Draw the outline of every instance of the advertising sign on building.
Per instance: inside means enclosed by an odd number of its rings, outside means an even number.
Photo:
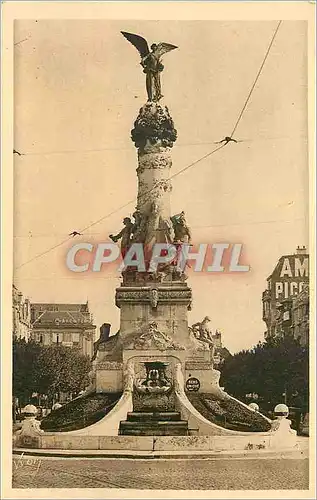
[[[276,267],[269,280],[269,285],[273,292],[275,300],[284,300],[295,296],[301,292],[309,280],[309,259],[308,255],[288,255],[290,256],[285,256],[280,259]]]

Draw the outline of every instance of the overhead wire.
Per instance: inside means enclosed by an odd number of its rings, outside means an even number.
[[[109,213],[97,220],[90,224],[84,228],[80,229],[80,233],[84,232],[120,211],[135,202],[137,198],[133,198],[113,211]],[[23,263],[15,268],[16,270],[45,255],[51,251],[61,246],[65,243],[73,239],[73,236],[71,236],[66,239],[43,252],[37,255]],[[220,149],[221,149],[226,145],[222,145],[197,160],[196,160],[171,176],[170,179],[174,178],[199,162],[208,157]],[[156,188],[154,187],[142,194],[142,196],[146,196]]]
[[[250,99],[256,84],[260,76],[273,44],[282,21],[279,21],[269,45],[259,70],[250,91],[239,115],[232,132],[231,137],[235,132]],[[210,156],[227,146],[227,143],[225,143],[199,158],[171,176],[170,180],[176,177]],[[136,201],[136,197],[126,203],[80,230],[81,233],[96,225],[120,211]],[[15,268],[17,270],[24,266],[45,255],[73,239],[73,237],[68,237],[68,238],[39,254],[28,260]],[[150,193],[156,186],[145,193],[142,195],[144,196]]]
[[[126,151],[135,152],[132,145],[129,147],[108,147],[92,149],[80,150],[68,150],[36,152],[23,152],[18,155],[23,157],[33,156],[44,156],[57,155],[78,154],[95,153],[107,151],[117,151],[121,152]],[[238,143],[247,142],[267,141],[286,140],[293,140],[296,138],[288,136],[283,137],[266,137],[258,138],[254,139],[250,138],[241,139],[237,141]],[[175,144],[174,148],[188,147],[197,146],[201,146],[215,144],[215,141],[207,141],[205,142],[185,143]],[[298,138],[302,139],[306,139],[306,136],[299,136]]]
[[[230,137],[232,137],[236,130],[245,110],[253,92],[257,82],[260,76],[271,49],[279,29],[281,25],[282,21],[280,20],[275,30],[267,50],[264,58],[258,72],[248,95],[236,122],[231,134]]]
[[[14,43],[14,46],[16,46],[24,42],[25,40],[26,42],[29,38],[28,37],[26,38]]]
[[[201,229],[221,227],[225,227],[244,226],[260,224],[270,224],[289,223],[306,219],[303,217],[292,219],[268,220],[258,221],[245,221],[228,223],[214,224],[195,226],[191,226],[191,229]],[[33,238],[50,238],[60,236],[60,234],[44,234],[40,235],[29,236],[23,235],[16,235],[12,237],[16,239],[21,239],[26,238],[28,239]],[[87,233],[81,236],[90,236],[88,237],[104,234],[104,232],[96,232],[92,233]]]

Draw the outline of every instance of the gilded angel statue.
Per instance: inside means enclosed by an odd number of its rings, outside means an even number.
[[[161,57],[166,53],[177,48],[175,45],[167,43],[152,44],[150,50],[147,42],[144,38],[138,35],[121,31],[122,35],[137,49],[141,57],[141,64],[143,68],[143,71],[146,75],[146,88],[148,96],[148,101],[157,102],[162,98],[160,75],[164,68],[163,64],[161,62]]]

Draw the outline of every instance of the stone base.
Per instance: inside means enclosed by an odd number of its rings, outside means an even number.
[[[129,436],[125,435],[115,436],[69,436],[68,438],[51,433],[36,437],[36,448],[40,450],[55,450],[64,451],[75,450],[122,450],[122,452],[135,451],[170,451],[178,452],[183,451],[186,453],[202,451],[220,453],[226,452],[261,453],[268,451],[275,453],[280,453],[284,451],[296,451],[299,447],[298,440],[291,443],[285,440],[277,449],[274,442],[274,435],[267,433],[260,433],[243,436],[165,436]],[[29,446],[23,446],[19,443],[16,443],[20,450],[24,448],[32,448]]]

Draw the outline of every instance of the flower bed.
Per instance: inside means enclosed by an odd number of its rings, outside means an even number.
[[[270,430],[270,423],[259,413],[250,410],[237,401],[227,396],[221,399],[211,394],[197,393],[187,393],[187,396],[191,403],[205,418],[219,426],[234,430],[248,432],[265,432]]]
[[[41,421],[41,428],[45,431],[52,432],[77,430],[96,423],[108,413],[109,413],[121,397],[121,393],[94,393],[86,396],[80,397],[66,404],[57,410],[54,410]]]

